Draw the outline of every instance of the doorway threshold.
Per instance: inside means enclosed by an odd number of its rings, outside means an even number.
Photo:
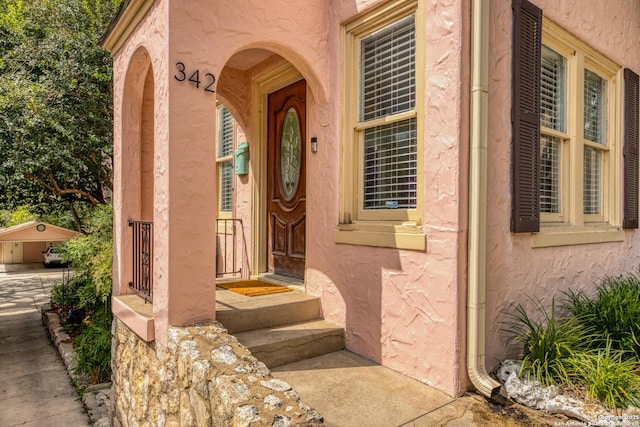
[[[260,281],[267,283],[284,286],[300,292],[305,292],[305,288],[304,279],[296,278],[288,276],[272,273],[260,273],[257,278]]]

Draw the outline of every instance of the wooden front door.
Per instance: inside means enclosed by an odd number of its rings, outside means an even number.
[[[268,106],[268,153],[267,157],[268,197],[268,266],[269,272],[304,279],[305,255],[306,197],[305,151],[306,147],[306,82],[302,80],[269,95]]]

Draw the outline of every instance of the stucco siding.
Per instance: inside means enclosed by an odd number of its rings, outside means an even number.
[[[310,107],[310,136],[320,131],[319,144],[325,144],[309,159],[308,187],[321,187],[320,191],[308,190],[308,229],[307,290],[322,296],[325,317],[345,325],[347,348],[393,369],[455,395],[464,389],[466,378],[460,352],[464,346],[462,330],[465,316],[458,306],[464,281],[460,278],[459,250],[466,245],[459,201],[466,182],[460,170],[460,159],[466,156],[466,129],[462,124],[466,97],[460,89],[466,84],[463,60],[464,27],[460,22],[467,21],[468,12],[461,2],[427,1],[425,5],[425,83],[424,87],[425,107],[421,117],[426,126],[420,142],[424,155],[423,182],[424,193],[422,229],[426,236],[427,248],[425,252],[335,244],[330,233],[338,222],[339,169],[341,106],[336,103],[345,89],[342,84],[340,32],[341,24],[371,6],[371,2],[332,2],[328,50],[331,61],[331,104]]]
[[[284,63],[290,63],[307,82],[307,135],[318,139],[318,152],[307,151],[307,218],[305,283],[307,292],[322,297],[324,317],[346,326],[346,348],[451,394],[459,394],[469,385],[466,373],[466,303],[470,40],[470,5],[466,0],[420,0],[424,15],[418,47],[424,60],[422,92],[417,94],[423,106],[417,113],[425,128],[417,143],[423,158],[421,175],[423,192],[419,225],[426,238],[426,250],[415,251],[334,243],[334,231],[339,222],[341,185],[340,173],[343,138],[344,99],[342,25],[385,1],[363,0],[313,0],[306,2],[302,14],[299,5],[283,0],[262,0],[202,2],[158,0],[114,57],[115,174],[114,179],[114,294],[125,293],[131,273],[129,220],[142,216],[141,147],[141,111],[151,108],[143,99],[153,100],[153,218],[155,226],[154,299],[155,335],[162,346],[166,341],[168,327],[212,314],[215,249],[216,178],[215,169],[216,100],[220,100],[232,111],[239,124],[235,142],[250,142],[250,175],[235,177],[234,217],[243,219],[247,248],[266,246],[256,215],[264,215],[260,194],[266,187],[264,122],[259,80]],[[527,303],[527,295],[549,299],[570,286],[586,288],[603,275],[639,270],[640,254],[634,249],[640,242],[638,231],[626,231],[624,242],[533,249],[531,234],[512,234],[509,229],[511,200],[511,99],[512,13],[510,1],[490,0],[490,50],[487,243],[487,366],[489,370],[508,354],[500,328],[504,308],[511,302]],[[640,58],[635,45],[640,38],[640,0],[582,1],[533,0],[548,17],[620,65],[640,72]],[[215,93],[209,93],[186,79],[195,70],[216,75]],[[150,66],[153,74],[153,97],[146,96],[144,80]],[[265,269],[255,264],[250,266],[254,275]],[[185,79],[179,80],[180,62],[185,67]]]
[[[487,245],[487,365],[489,369],[496,366],[507,354],[504,335],[499,328],[509,303],[521,303],[534,310],[529,297],[539,297],[550,307],[552,297],[562,300],[562,292],[568,289],[594,289],[594,283],[606,275],[637,272],[640,265],[640,254],[636,248],[640,243],[640,236],[637,230],[626,231],[624,242],[538,248],[532,248],[531,234],[511,234],[509,228],[510,218],[511,110],[511,66],[512,14],[510,2],[491,1],[490,70],[488,184],[489,191]],[[637,49],[637,42],[640,38],[640,2],[635,0],[589,1],[569,1],[535,0],[532,2],[542,9],[544,15],[621,66],[640,72],[640,56]]]
[[[334,244],[332,233],[338,222],[339,167],[341,108],[341,24],[382,1],[328,2],[319,0],[305,3],[304,13],[286,1],[213,2],[203,5],[198,2],[157,2],[114,59],[115,127],[115,255],[116,290],[122,289],[129,273],[126,258],[130,252],[126,220],[140,210],[139,170],[121,167],[139,156],[126,138],[129,123],[126,78],[136,78],[130,71],[131,59],[139,48],[144,48],[153,67],[155,99],[155,228],[164,232],[156,235],[154,272],[155,283],[154,308],[193,300],[185,289],[171,298],[175,281],[198,280],[203,271],[193,260],[201,260],[205,253],[185,244],[202,238],[194,235],[192,216],[196,211],[206,218],[215,188],[215,173],[202,180],[192,173],[214,165],[201,154],[202,163],[182,162],[190,151],[204,149],[202,139],[213,141],[215,121],[215,108],[202,98],[208,95],[174,79],[176,61],[181,61],[191,69],[211,72],[219,77],[218,86],[240,121],[254,155],[261,141],[253,140],[255,119],[251,117],[252,81],[270,63],[245,71],[235,69],[221,70],[235,53],[258,48],[276,53],[294,66],[306,80],[309,88],[307,134],[318,138],[319,152],[309,155],[307,174],[307,292],[322,296],[325,316],[346,326],[347,348],[454,395],[464,389],[464,367],[458,356],[463,344],[460,279],[465,227],[459,203],[465,180],[458,161],[466,156],[466,128],[461,126],[466,106],[464,49],[464,24],[469,13],[461,2],[427,1],[424,52],[426,59],[425,109],[419,113],[427,126],[420,142],[424,154],[423,185],[425,189],[422,225],[428,248],[423,252]],[[237,179],[235,216],[245,218],[254,207],[248,195],[253,176]],[[168,163],[174,162],[189,173],[175,181]],[[156,321],[158,339],[170,321],[162,313]],[[192,266],[178,278],[169,270],[183,271],[174,263]],[[188,110],[190,123],[202,123],[188,128],[182,123]],[[253,230],[247,230],[250,244],[255,244]],[[194,101],[204,109],[194,109]]]

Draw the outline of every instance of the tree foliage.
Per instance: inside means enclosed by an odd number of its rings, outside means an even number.
[[[62,205],[68,208],[79,202],[97,205],[106,203],[105,194],[112,189],[111,173],[112,139],[112,103],[111,86],[112,66],[110,55],[97,44],[121,0],[0,0],[0,124],[0,207],[10,208],[20,205],[43,206]]]
[[[83,282],[83,289],[79,291],[83,307],[93,309],[97,306],[108,303],[112,288],[112,253],[113,249],[112,226],[113,217],[111,205],[103,205],[94,209],[88,221],[86,235],[79,235],[65,243],[66,255],[75,269],[77,278]]]
[[[0,212],[0,227],[10,227],[32,221],[38,220],[38,216],[31,212],[28,206],[19,206],[14,210],[10,212],[6,211]]]

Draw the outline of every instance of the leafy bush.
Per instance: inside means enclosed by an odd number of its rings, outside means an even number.
[[[112,209],[110,205],[97,208],[87,222],[87,234],[72,239],[65,244],[67,256],[75,269],[77,275],[83,278],[86,288],[80,291],[84,296],[83,305],[96,305],[108,303],[112,289],[112,253],[113,249],[112,230]]]
[[[89,375],[94,384],[110,380],[111,370],[110,362],[111,358],[111,339],[110,316],[107,316],[103,313],[94,317],[87,327],[81,332],[76,341],[75,347],[77,352],[77,365],[76,372]]]
[[[109,379],[111,372],[110,366],[111,350],[111,327],[112,317],[110,305],[110,298],[112,286],[112,211],[110,206],[96,208],[87,222],[87,234],[74,238],[66,243],[66,258],[75,270],[75,277],[66,283],[59,284],[52,290],[52,304],[57,305],[65,304],[65,316],[71,319],[73,314],[82,313],[79,330],[73,330],[77,335],[74,345],[77,355],[77,373],[89,375],[94,383],[101,382]]]
[[[51,300],[53,308],[61,310],[67,310],[79,306],[80,300],[78,293],[78,289],[82,283],[81,281],[73,279],[65,282],[60,282],[54,285],[51,291]]]
[[[538,381],[545,385],[564,383],[568,380],[568,360],[580,349],[587,338],[587,332],[572,319],[556,317],[555,301],[553,301],[550,314],[545,308],[539,299],[535,299],[535,306],[542,320],[537,320],[529,316],[523,306],[519,304],[515,306],[515,313],[506,313],[508,320],[503,323],[503,330],[511,335],[512,340],[522,345],[523,368],[520,373],[521,376],[526,375],[531,379]]]
[[[612,341],[608,341],[604,349],[592,350],[588,352],[577,352],[568,361],[572,382],[577,382],[586,385],[588,396],[600,400],[603,404],[611,409],[625,407],[634,402],[640,394],[640,366],[636,360],[624,358],[625,352],[621,350],[611,350]]]
[[[625,358],[640,359],[640,282],[638,278],[632,275],[613,278],[606,278],[597,288],[597,295],[591,299],[583,291],[575,292],[570,290],[566,293],[567,297],[566,307],[583,327],[592,330],[597,335],[588,343],[591,348],[603,348],[609,345],[614,349],[625,351]]]

